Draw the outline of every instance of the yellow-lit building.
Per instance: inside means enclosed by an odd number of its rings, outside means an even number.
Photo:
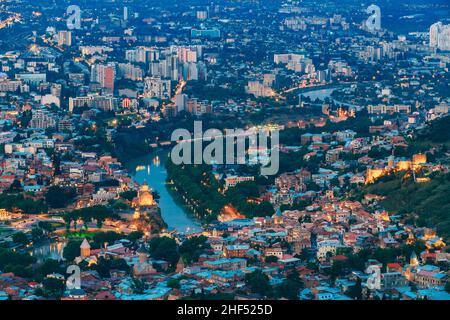
[[[367,184],[375,182],[376,180],[386,174],[385,169],[377,168],[368,168],[366,174],[366,179],[365,183]]]
[[[425,164],[427,162],[427,158],[425,154],[414,154],[412,158],[412,164],[415,166]]]
[[[439,237],[434,229],[428,228],[424,230],[424,235],[422,238],[425,242],[427,249],[440,249],[446,246],[445,242]]]
[[[11,218],[11,214],[5,209],[0,209],[0,221],[5,220],[9,220]]]
[[[384,168],[371,168],[367,169],[366,175],[366,179],[365,183],[367,184],[375,182],[379,178],[389,173],[395,168],[395,171],[407,171],[412,169],[416,172],[417,170],[421,169],[422,165],[426,163],[427,159],[425,154],[415,154],[412,156],[412,160],[400,160],[396,162],[394,157],[392,156],[389,157],[387,166]],[[422,182],[427,182],[431,179],[424,177],[426,178],[419,178],[419,182],[424,183]]]
[[[137,208],[141,208],[152,207],[156,204],[155,202],[152,194],[150,188],[146,182],[143,183],[138,192],[137,196],[133,201],[133,207]]]
[[[411,161],[407,160],[400,160],[402,161],[398,161],[396,165],[396,171],[405,171],[410,170],[411,166]]]

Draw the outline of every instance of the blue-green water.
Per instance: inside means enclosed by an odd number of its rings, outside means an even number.
[[[157,191],[160,194],[159,205],[162,217],[167,224],[170,230],[176,230],[182,233],[191,233],[201,231],[201,226],[198,220],[190,214],[183,205],[169,189],[169,187],[166,183],[167,173],[165,166],[168,156],[169,150],[158,150],[146,156],[138,158],[128,162],[126,166],[131,177],[140,184],[146,181],[152,189]]]

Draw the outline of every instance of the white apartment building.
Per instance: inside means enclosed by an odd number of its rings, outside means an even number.
[[[430,27],[429,36],[429,43],[430,47],[439,49],[445,51],[446,51],[450,50],[450,23],[449,25],[445,25],[441,22],[437,22]]]
[[[169,80],[164,80],[159,77],[147,77],[144,81],[144,96],[149,97],[155,97],[161,99],[170,99],[171,95],[171,81]]]

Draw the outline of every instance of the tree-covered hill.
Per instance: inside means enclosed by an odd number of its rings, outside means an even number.
[[[423,144],[426,143],[434,145],[435,144],[445,144],[450,145],[450,115],[442,118],[434,120],[427,126],[423,129],[418,132],[415,138],[415,143]]]
[[[381,195],[386,197],[381,204],[390,212],[403,215],[420,226],[432,227],[437,229],[438,233],[446,239],[450,239],[450,173],[445,174],[439,174],[433,177],[429,183],[415,183],[411,177],[405,179],[403,176],[393,176],[379,181],[366,187],[365,193],[369,193]]]

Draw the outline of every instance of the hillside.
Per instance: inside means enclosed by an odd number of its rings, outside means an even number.
[[[419,144],[427,144],[431,145],[444,144],[450,145],[450,116],[447,116],[433,121],[427,126],[423,129],[418,132],[414,140],[414,143]]]
[[[448,240],[450,236],[450,173],[435,175],[430,182],[418,184],[413,182],[411,178],[405,179],[401,176],[393,176],[386,179],[382,179],[374,184],[370,185],[365,188],[365,193],[371,193],[386,196],[382,204],[389,212],[404,215],[410,222],[415,221],[418,226],[424,226],[436,228],[439,234]]]

